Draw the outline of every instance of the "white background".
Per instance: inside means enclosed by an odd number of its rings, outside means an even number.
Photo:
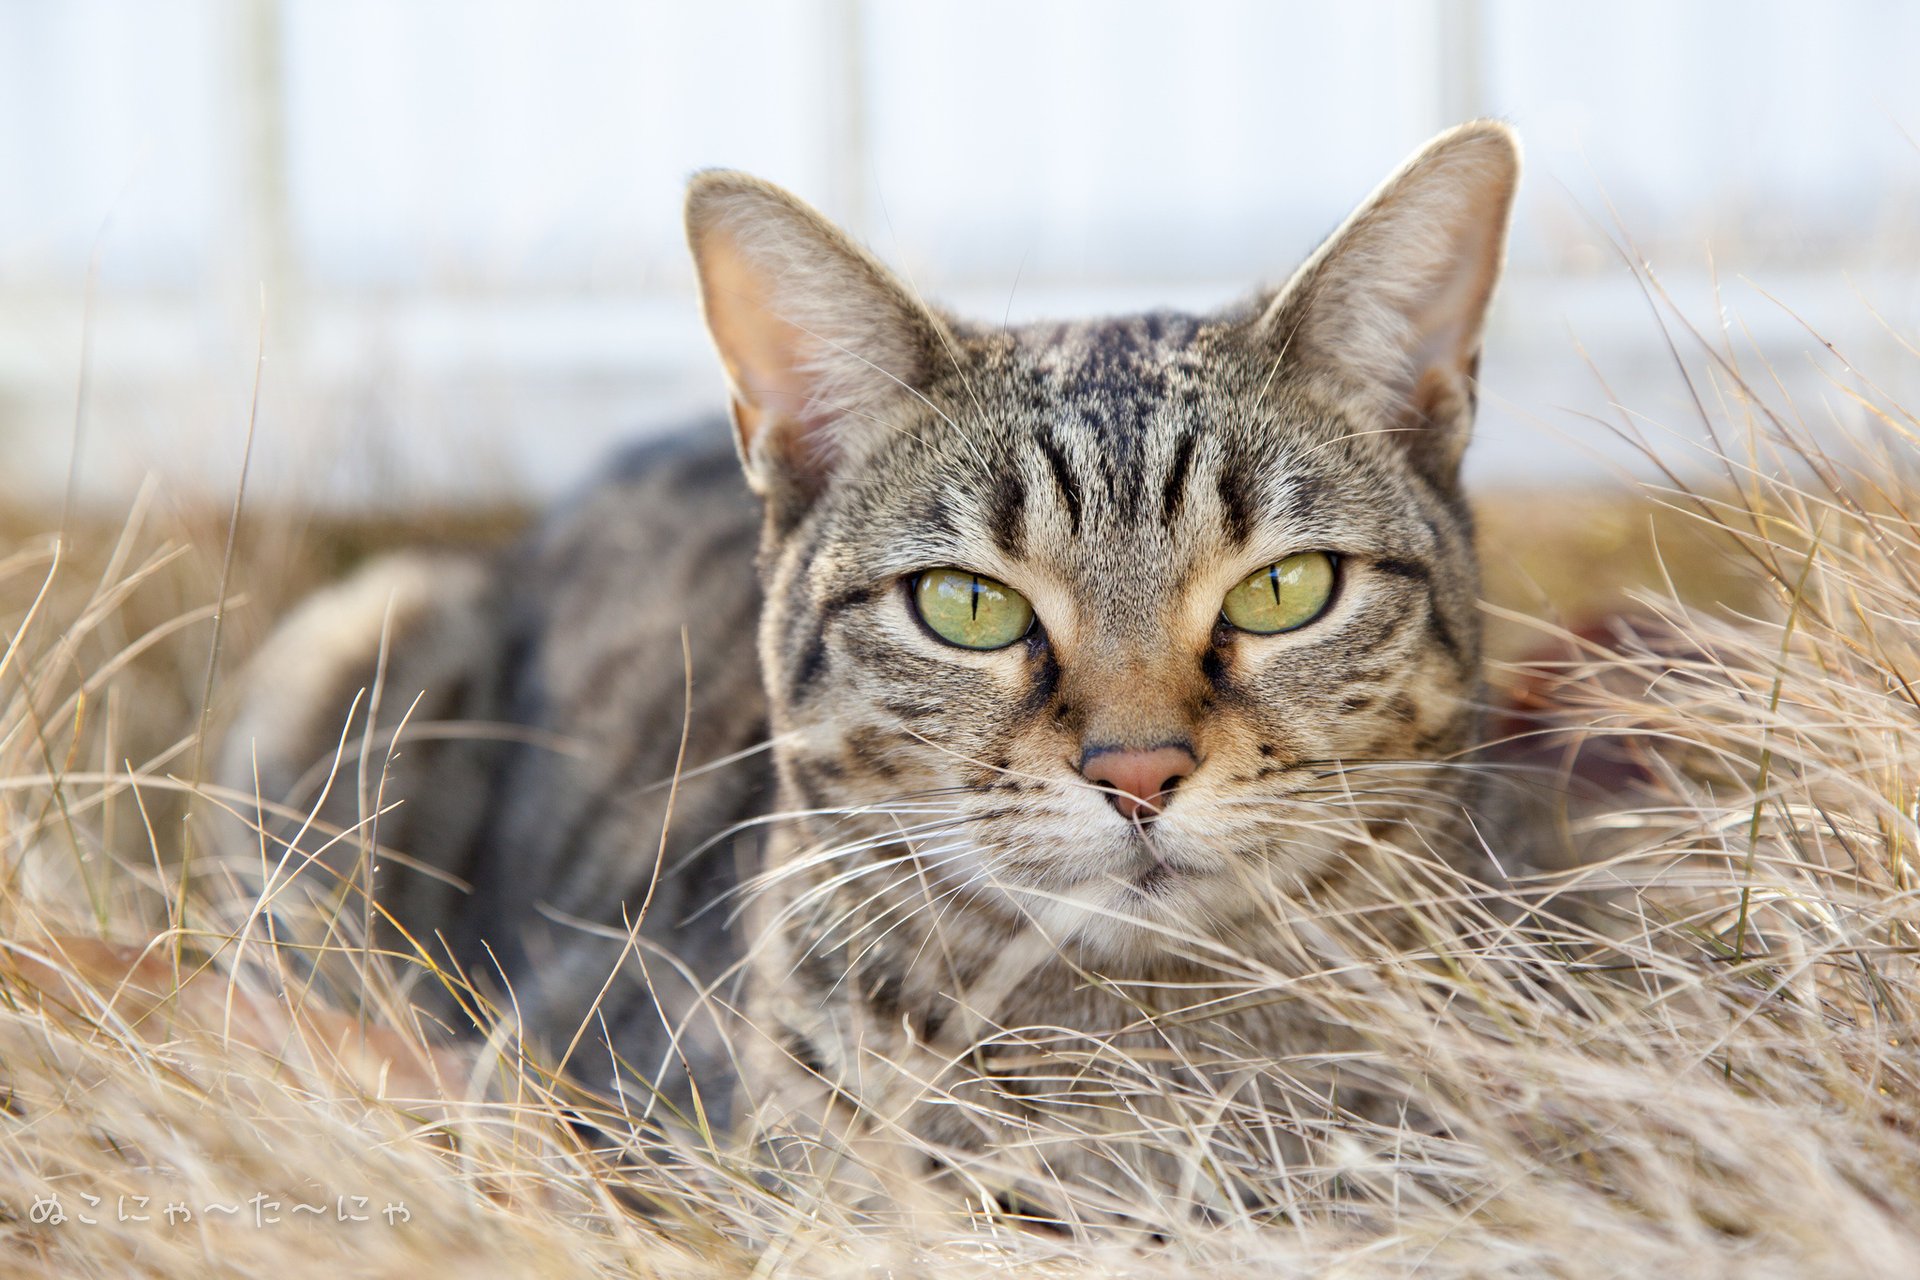
[[[1208,306],[1280,277],[1406,153],[1448,122],[1497,113],[1521,129],[1530,156],[1509,280],[1490,336],[1476,477],[1484,485],[1608,474],[1607,396],[1581,352],[1646,421],[1686,428],[1685,399],[1657,324],[1610,243],[1630,235],[1705,328],[1758,344],[1811,417],[1846,405],[1802,324],[1897,381],[1920,309],[1914,269],[1920,195],[1920,5],[1734,2],[1539,4],[1500,0],[1333,4],[820,0],[643,4],[588,0],[0,0],[0,418],[13,497],[58,495],[80,422],[79,492],[109,503],[155,469],[178,490],[225,491],[238,467],[262,319],[267,333],[255,481],[264,497],[391,504],[548,494],[587,471],[608,443],[718,405],[718,372],[700,334],[679,229],[679,192],[689,171],[711,164],[748,168],[792,187],[850,226],[930,294],[978,312],[1024,316],[1160,304]]]

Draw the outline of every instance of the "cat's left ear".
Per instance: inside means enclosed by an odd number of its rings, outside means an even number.
[[[765,498],[805,503],[865,447],[888,434],[887,418],[901,399],[918,396],[954,348],[946,324],[879,263],[815,210],[782,189],[741,172],[711,171],[696,175],[688,191],[686,218],[707,323],[728,375],[737,443],[750,485]]]
[[[1502,265],[1509,217],[1519,177],[1520,149],[1514,131],[1498,121],[1474,121],[1439,135],[1395,173],[1338,229],[1276,295],[1255,322],[1254,338],[1284,370],[1332,376],[1338,396],[1360,401],[1367,416],[1381,422],[1420,470],[1443,488],[1454,485],[1473,419],[1477,368],[1485,313]]]

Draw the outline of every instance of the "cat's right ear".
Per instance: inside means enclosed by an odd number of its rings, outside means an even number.
[[[1490,299],[1500,271],[1521,162],[1517,138],[1507,125],[1484,119],[1448,130],[1417,153],[1342,225],[1270,302],[1252,330],[1275,364],[1327,380],[1437,485],[1452,489],[1473,419],[1481,335]]]
[[[900,398],[920,395],[952,346],[943,322],[877,261],[810,206],[776,186],[739,172],[711,171],[695,176],[688,191],[686,219],[706,321],[728,376],[737,444],[749,482],[758,494],[808,501],[834,472],[887,432],[886,419]]]

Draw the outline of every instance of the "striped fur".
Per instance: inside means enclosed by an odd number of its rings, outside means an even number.
[[[1354,1035],[1286,1002],[1235,1003],[1231,971],[1325,965],[1295,926],[1313,903],[1356,893],[1395,851],[1467,862],[1465,772],[1437,767],[1473,743],[1480,657],[1471,526],[1455,473],[1468,428],[1482,315],[1497,273],[1517,164],[1511,135],[1484,122],[1445,134],[1393,178],[1286,285],[1217,316],[1168,314],[1003,329],[935,312],[804,204],[741,174],[703,174],[689,198],[689,229],[733,398],[734,444],[764,514],[756,516],[712,437],[627,470],[560,515],[531,547],[496,568],[490,715],[581,743],[577,757],[530,746],[496,750],[479,833],[443,850],[412,829],[410,853],[474,880],[477,907],[450,923],[466,960],[500,955],[538,1034],[564,1043],[614,953],[558,919],[616,924],[655,886],[645,935],[721,987],[746,966],[762,1062],[746,1075],[745,1101],[764,1127],[791,1127],[836,1092],[951,1151],[986,1150],[1051,1105],[1028,1027],[1058,1028],[1123,1048],[1340,1050]],[[908,588],[917,571],[951,564],[1002,579],[1032,600],[1041,626],[1012,648],[984,653],[945,646],[915,619]],[[1220,600],[1246,574],[1303,549],[1334,553],[1340,582],[1326,615],[1296,632],[1258,637],[1225,625]],[[1186,744],[1200,762],[1148,833],[1128,822],[1076,770],[1090,749]],[[666,777],[680,732],[680,626],[693,628],[695,766],[771,740],[772,796],[754,761],[704,774],[678,799],[656,885]],[[643,1070],[665,1060],[659,1014],[629,973],[608,992],[616,1047]],[[984,1089],[1000,1097],[1004,1124],[930,1099]],[[738,930],[701,904],[737,883],[748,911]],[[721,1038],[695,1034],[695,1071],[726,1075]],[[667,1001],[667,1022],[692,1016],[698,999],[681,983]],[[1216,998],[1207,1020],[1160,1018]],[[745,638],[756,609],[759,692]]]

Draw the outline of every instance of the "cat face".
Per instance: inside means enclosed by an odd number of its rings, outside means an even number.
[[[694,185],[688,216],[709,320],[729,371],[742,460],[768,507],[762,649],[787,808],[813,812],[803,845],[827,879],[868,863],[913,876],[927,895],[1039,919],[1101,951],[1214,932],[1326,877],[1358,839],[1418,835],[1446,810],[1456,771],[1434,766],[1469,744],[1478,667],[1475,565],[1455,472],[1471,415],[1471,378],[1515,179],[1515,148],[1504,128],[1476,124],[1442,137],[1393,178],[1284,288],[1214,318],[1167,314],[1008,329],[969,325],[930,310],[824,221],[787,195],[740,175],[705,175]]]

